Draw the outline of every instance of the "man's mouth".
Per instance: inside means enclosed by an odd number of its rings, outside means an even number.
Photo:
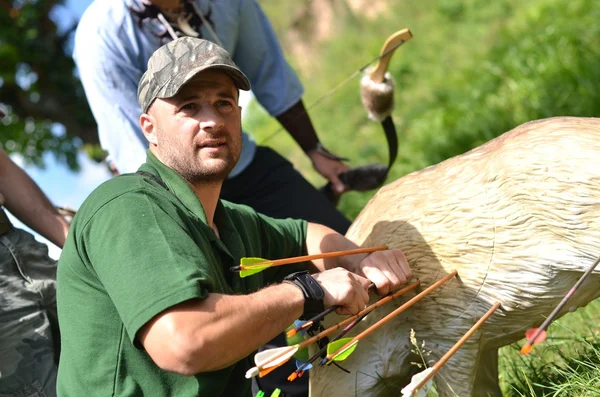
[[[218,148],[226,145],[226,140],[224,139],[212,139],[210,140],[206,140],[200,143],[199,147],[202,148]]]

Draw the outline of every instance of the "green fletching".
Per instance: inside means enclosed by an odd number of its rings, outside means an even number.
[[[269,262],[267,259],[254,257],[242,257],[240,261],[240,263],[242,266],[251,265],[258,263]]]
[[[342,338],[340,339],[332,342],[327,345],[327,355],[334,354],[341,348],[352,340],[354,338]]]
[[[242,269],[240,272],[240,277],[243,278],[260,272],[270,267],[271,263],[267,260],[262,258],[250,257],[243,257],[240,262]],[[260,263],[264,263],[261,265],[255,265]]]
[[[328,356],[330,354],[335,354],[332,361],[342,361],[346,359],[353,353],[356,348],[358,341],[355,342],[343,351],[337,353],[343,346],[350,342],[354,338],[343,338],[339,340],[331,343],[327,347]]]
[[[247,269],[244,269],[240,271],[240,277],[243,278],[248,276],[253,275],[262,271],[269,268],[271,266],[269,265],[261,265],[259,266],[253,266]]]

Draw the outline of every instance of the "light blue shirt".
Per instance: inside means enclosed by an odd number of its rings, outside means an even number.
[[[148,144],[139,126],[141,111],[137,99],[137,88],[139,80],[147,68],[147,62],[152,53],[161,46],[161,39],[152,33],[164,29],[159,21],[145,21],[140,29],[138,18],[128,9],[129,4],[139,5],[142,0],[95,0],[84,13],[77,28],[73,55],[92,111],[97,122],[100,144],[109,154],[109,160],[114,162],[121,173],[135,172],[145,160]],[[303,88],[297,76],[285,59],[271,25],[256,0],[194,0],[204,13],[211,9],[210,17],[221,45],[231,54],[234,61],[250,80],[255,97],[271,115],[278,116],[300,100],[303,94]],[[229,177],[235,176],[250,164],[253,159],[256,143],[243,131],[243,144],[241,158]],[[202,26],[202,38],[216,42],[210,31]]]

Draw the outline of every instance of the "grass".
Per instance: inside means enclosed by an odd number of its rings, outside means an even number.
[[[535,347],[531,354],[525,357],[518,352],[524,341],[502,348],[500,352],[500,384],[504,395],[509,397],[536,396],[600,396],[600,301],[596,301],[573,313],[568,314],[551,325],[549,329],[547,341]]]

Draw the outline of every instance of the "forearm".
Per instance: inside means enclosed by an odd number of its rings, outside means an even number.
[[[174,308],[168,313],[160,317],[158,321],[168,320],[168,326],[155,328],[149,332],[141,332],[141,341],[156,363],[165,369],[189,375],[224,368],[231,365],[247,356],[272,339],[300,317],[303,311],[304,299],[302,292],[295,286],[284,283],[266,288],[249,295],[232,295],[210,294],[207,299],[190,301]]]
[[[359,248],[355,243],[333,230],[323,225],[309,222],[307,226],[307,236],[306,243],[308,255]],[[343,267],[351,271],[355,271],[358,263],[368,255],[366,254],[356,254],[356,255],[336,257],[313,261],[314,266],[320,271],[331,269],[337,267]]]
[[[308,114],[305,108],[302,99],[286,111],[278,116],[277,119],[299,145],[305,153],[307,153],[315,149],[319,143],[319,139]]]
[[[32,179],[7,156],[4,152],[0,152],[0,192],[4,197],[4,204],[6,208],[22,222],[61,248],[64,244],[69,226],[65,219],[61,216],[49,200]]]

